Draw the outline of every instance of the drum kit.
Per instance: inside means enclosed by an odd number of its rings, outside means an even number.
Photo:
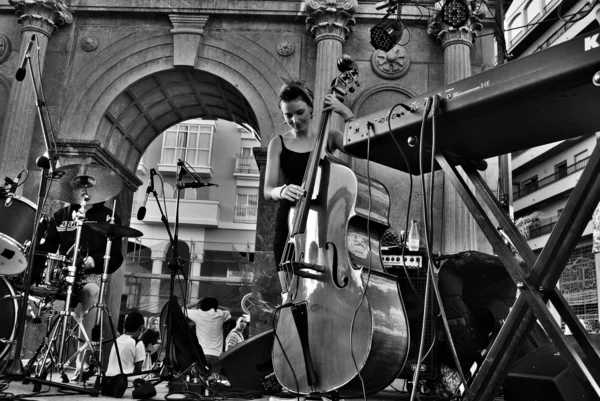
[[[54,253],[32,252],[34,237],[42,239],[35,244],[43,243],[50,223],[46,217],[36,221],[37,207],[27,199],[0,189],[0,278],[0,314],[5,322],[0,328],[0,363],[5,359],[14,342],[20,308],[24,305],[37,305],[40,314],[43,306],[58,300],[64,300],[64,308],[49,325],[46,336],[25,368],[25,377],[35,373],[35,377],[43,380],[53,367],[58,368],[64,382],[68,382],[65,371],[75,355],[66,360],[65,344],[78,327],[86,342],[75,354],[89,350],[100,368],[101,350],[102,338],[103,314],[107,312],[114,342],[117,335],[104,302],[105,292],[113,240],[143,236],[140,231],[114,223],[114,205],[112,219],[108,222],[85,222],[85,208],[88,203],[102,203],[119,195],[123,185],[121,177],[110,168],[92,164],[75,164],[60,167],[55,170],[47,197],[81,207],[73,216],[73,223],[76,228],[74,245],[70,251],[63,253],[58,251]],[[82,276],[82,264],[79,255],[82,230],[89,230],[86,235],[106,236],[106,250],[98,300],[85,312],[84,316],[96,308],[96,323],[92,342],[82,326],[81,320],[76,317],[70,305],[75,285]],[[28,289],[24,290],[32,281],[23,277],[31,276],[34,270],[43,272]],[[17,300],[26,296],[28,300],[20,305]],[[43,259],[43,267],[33,265]],[[20,357],[13,354],[12,358]]]

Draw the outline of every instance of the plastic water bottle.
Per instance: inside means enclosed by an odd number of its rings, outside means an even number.
[[[409,232],[407,244],[409,250],[412,251],[418,251],[419,249],[419,241],[420,243],[419,232],[417,223],[416,219],[411,221],[411,226]]]

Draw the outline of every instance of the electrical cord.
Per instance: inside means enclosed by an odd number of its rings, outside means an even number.
[[[296,385],[296,394],[299,394],[299,383],[295,371],[291,362],[288,357],[282,344],[277,333],[275,322],[277,314],[284,308],[295,306],[291,303],[286,305],[277,306],[272,315],[272,322],[271,320],[274,336],[277,342],[290,369]]]
[[[368,256],[368,267],[367,265],[368,273],[364,291],[357,306],[355,308],[350,327],[350,350],[353,362],[361,385],[363,400],[366,401],[366,389],[364,381],[353,351],[353,333],[358,312],[366,297],[371,276],[372,271],[371,266],[371,257],[372,249],[371,245],[370,220],[372,205],[371,199],[372,197],[372,191],[370,177],[370,145],[371,131],[374,127],[372,123],[368,121],[367,126],[368,131],[367,136],[367,153],[366,164],[368,188],[368,203],[367,226]]]
[[[411,168],[405,153],[395,137],[392,133],[391,120],[395,109],[399,106],[403,107],[407,112],[412,112],[411,108],[403,103],[398,103],[391,108],[387,118],[388,126],[388,133],[399,152],[405,164],[409,178],[409,193],[407,205],[407,215],[404,232],[406,237],[408,234],[408,230],[410,210],[412,200],[413,188],[413,178]],[[436,317],[432,309],[424,301],[417,289],[408,271],[405,261],[405,256],[406,246],[403,245],[401,257],[403,270],[410,287],[417,299],[417,306],[421,301],[425,307],[426,305],[426,313],[430,316],[433,334],[437,332],[437,328]],[[421,358],[425,359],[433,349],[435,345],[435,338],[430,345],[429,348]],[[397,280],[398,291],[401,293],[400,284]]]
[[[438,286],[434,282],[433,287],[438,302],[440,306],[440,312],[444,326],[448,341],[449,347],[453,356],[454,361],[462,383],[467,390],[468,387],[467,382],[463,373],[453,340],[444,307],[442,301]],[[427,283],[434,281],[433,273],[434,261],[431,249],[431,228],[429,224],[430,219],[427,215],[428,211],[425,194],[423,195],[423,210],[425,214],[426,248],[427,249],[429,265],[428,272],[430,280]],[[432,127],[432,159],[431,163],[432,169],[431,174],[435,173],[433,169],[435,161],[435,150],[434,146],[436,133],[435,126],[435,117],[439,104],[439,100],[436,95],[433,100],[434,109]],[[421,141],[420,148],[420,161],[422,166],[423,141]],[[466,390],[467,399],[471,401],[471,394]],[[425,192],[425,182],[422,176],[422,187]],[[419,368],[415,372],[415,376],[418,374]],[[426,288],[426,295],[428,292],[428,288]],[[423,131],[420,135],[423,136]]]
[[[431,107],[431,99],[429,96],[425,101],[420,133],[419,144],[419,164],[422,186],[422,199],[425,206],[427,197],[424,182],[423,167],[422,163],[423,159],[424,145],[424,132],[426,123]],[[421,333],[421,338],[419,342],[419,351],[417,359],[417,363],[413,377],[413,386],[411,390],[410,401],[414,400],[416,396],[416,391],[419,381],[420,368],[423,356],[424,340],[426,319],[423,319],[423,323]],[[427,243],[428,234],[427,227],[428,217],[426,207],[423,207],[425,230],[425,238]],[[427,278],[424,299],[424,307],[426,307],[428,300],[428,293],[430,280]],[[431,259],[429,259],[429,263],[428,270],[431,266]]]

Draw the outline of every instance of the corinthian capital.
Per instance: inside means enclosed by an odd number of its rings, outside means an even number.
[[[23,30],[30,29],[42,32],[49,36],[60,26],[72,23],[73,19],[73,15],[71,9],[61,0],[9,0],[9,3],[15,7],[19,23],[23,24]]]
[[[343,41],[349,36],[353,29],[356,22],[353,16],[358,4],[358,0],[305,0],[308,16],[306,20],[306,26],[309,31],[315,38],[318,41],[327,37],[334,38]]]

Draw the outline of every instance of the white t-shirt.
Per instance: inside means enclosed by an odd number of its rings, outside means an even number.
[[[118,347],[124,374],[134,373],[135,362],[143,362],[145,358],[145,349],[142,341],[136,342],[136,340],[129,335],[124,334],[117,338],[116,343]],[[115,376],[121,373],[114,344],[110,354],[106,372],[106,376]]]
[[[187,309],[189,319],[195,323],[196,327],[196,335],[205,355],[219,356],[222,352],[223,348],[223,323],[232,317],[228,310],[212,309],[207,311]]]

